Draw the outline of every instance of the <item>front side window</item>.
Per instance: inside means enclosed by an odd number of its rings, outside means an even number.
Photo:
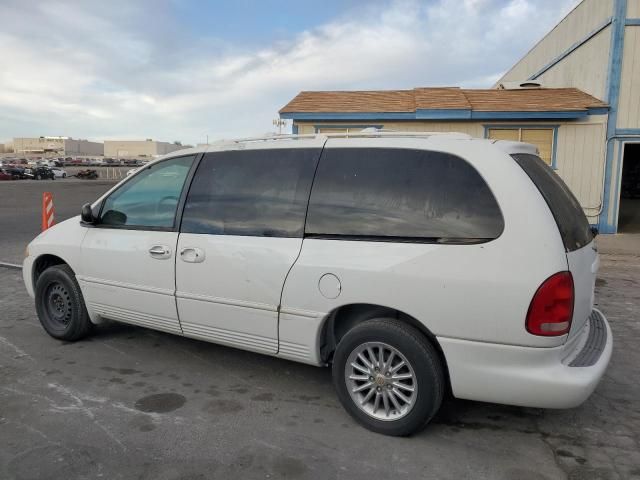
[[[196,156],[186,156],[163,161],[145,168],[115,191],[105,200],[98,223],[105,226],[122,227],[132,227],[173,228],[177,207],[186,178]]]
[[[301,237],[309,193],[320,149],[303,149],[291,148],[217,152],[208,153],[200,163],[188,194],[182,219],[181,232],[187,233],[275,237]]]
[[[503,230],[504,222],[498,205],[488,186],[476,170],[462,158],[447,153],[419,150],[371,148],[331,148],[325,150],[320,161],[310,199],[306,228],[306,235],[347,237],[376,240],[395,239],[448,242],[479,242],[497,238]]]

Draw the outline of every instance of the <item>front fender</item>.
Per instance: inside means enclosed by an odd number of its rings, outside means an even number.
[[[80,217],[77,216],[57,224],[41,233],[28,245],[27,249],[28,253],[23,263],[23,277],[27,291],[30,296],[34,297],[35,283],[34,273],[39,259],[46,255],[57,257],[72,268],[76,275],[81,274],[82,270],[81,259],[81,245],[88,229],[80,224]]]

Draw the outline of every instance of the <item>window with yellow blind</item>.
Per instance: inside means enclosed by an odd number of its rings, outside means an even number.
[[[491,139],[504,140],[519,141],[532,144],[538,148],[540,158],[550,165],[552,165],[553,159],[553,145],[555,132],[554,128],[493,128],[489,127],[487,136]]]
[[[333,124],[326,124],[322,125],[314,125],[315,133],[336,134],[347,134],[360,133],[363,129],[370,128],[382,129],[384,125],[372,125],[350,124],[337,125]]]
[[[326,127],[322,127],[317,129],[317,133],[325,133],[329,134],[334,133],[349,133],[350,129],[346,128],[340,128]]]

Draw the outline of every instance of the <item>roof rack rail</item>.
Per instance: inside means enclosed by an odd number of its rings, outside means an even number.
[[[474,138],[467,134],[459,132],[432,132],[404,131],[372,128],[370,127],[357,132],[337,133],[331,133],[317,134],[333,138],[337,137],[411,137],[424,138],[441,136],[445,136],[460,139],[469,139]]]
[[[282,134],[240,138],[220,141],[214,143],[219,145],[224,144],[233,144],[251,142],[283,140],[314,139],[326,137],[331,138],[343,138],[358,137],[362,138],[381,137],[406,137],[425,138],[437,136],[445,136],[458,139],[472,139],[470,135],[458,132],[419,132],[387,130],[371,128],[366,128],[361,131],[355,132],[320,133],[310,134]]]

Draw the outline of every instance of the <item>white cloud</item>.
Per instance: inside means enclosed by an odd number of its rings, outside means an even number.
[[[232,48],[213,38],[187,39],[154,2],[148,4],[131,2],[100,7],[95,3],[44,3],[18,2],[0,5],[4,26],[0,36],[0,112],[0,139],[12,136],[58,134],[91,138],[157,138],[170,141],[178,139],[191,143],[202,142],[206,133],[212,138],[262,133],[270,129],[278,110],[300,90],[408,88],[433,85],[459,85],[469,87],[488,87],[566,13],[576,0],[464,0],[441,0],[426,4],[409,1],[396,1],[387,8],[361,8],[289,39],[255,49]],[[149,21],[155,22],[156,28],[146,28]],[[36,23],[47,28],[32,28]]]

